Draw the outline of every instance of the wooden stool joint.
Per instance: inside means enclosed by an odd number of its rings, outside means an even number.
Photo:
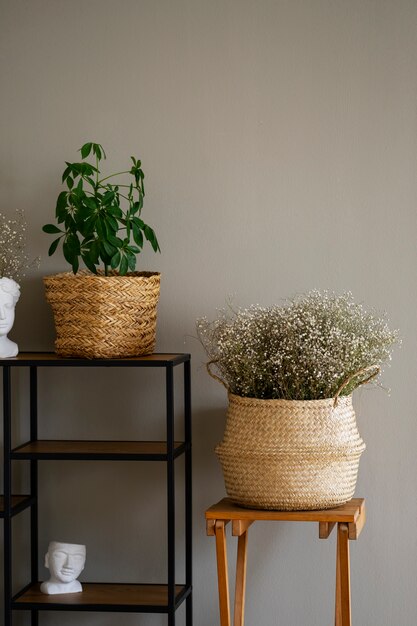
[[[233,520],[232,523],[232,535],[240,537],[242,535],[247,532],[248,528],[253,524],[253,520]]]
[[[322,539],[327,539],[330,535],[332,531],[336,524],[336,522],[319,522],[319,538]]]

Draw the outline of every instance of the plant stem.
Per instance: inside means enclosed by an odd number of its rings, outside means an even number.
[[[117,187],[121,187],[130,188],[130,185],[121,184],[117,184]],[[101,185],[101,187],[105,189],[106,187],[107,186]]]
[[[97,181],[100,185],[104,181],[112,177],[117,176],[124,174],[128,174],[131,172],[129,171],[121,171],[123,172],[116,173],[108,176],[104,178],[99,181]]]
[[[99,180],[98,175],[99,177],[99,160],[97,154],[96,157],[96,170],[97,168],[96,175],[96,192],[99,186]]]

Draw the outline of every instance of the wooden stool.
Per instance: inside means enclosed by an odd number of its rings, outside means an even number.
[[[311,511],[297,511],[291,512],[247,509],[234,504],[229,498],[225,498],[205,511],[207,534],[216,537],[216,545],[218,580],[220,615],[220,626],[231,626],[230,610],[226,537],[225,526],[232,521],[232,535],[238,537],[234,611],[234,626],[244,626],[244,612],[247,554],[248,529],[252,523],[259,520],[276,521],[319,522],[319,538],[326,540],[337,523],[336,593],[335,612],[335,626],[351,626],[350,582],[349,541],[357,539],[365,523],[365,499],[355,499],[335,509]]]

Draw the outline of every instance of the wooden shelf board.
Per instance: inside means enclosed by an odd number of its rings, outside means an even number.
[[[16,357],[6,358],[1,360],[1,365],[10,365],[17,366],[34,365],[45,366],[49,365],[58,366],[98,366],[102,365],[109,366],[121,366],[125,365],[140,366],[165,366],[170,363],[175,364],[182,363],[190,359],[189,353],[157,353],[141,356],[110,359],[96,358],[98,359],[89,359],[78,357],[61,357],[52,352],[21,352]]]
[[[13,458],[23,458],[36,456],[38,458],[51,458],[52,456],[67,457],[74,456],[78,458],[84,455],[90,457],[105,457],[110,459],[114,457],[127,457],[125,458],[140,456],[162,456],[167,454],[167,446],[166,442],[158,441],[97,441],[75,440],[70,441],[60,440],[39,440],[21,445],[12,451]],[[183,442],[174,442],[174,451],[178,451],[183,446]]]
[[[88,583],[82,583],[83,589],[81,593],[68,594],[46,595],[40,591],[40,583],[35,583],[13,599],[13,609],[29,609],[35,605],[40,610],[52,609],[79,610],[87,610],[91,607],[98,611],[100,607],[106,611],[111,607],[121,610],[126,609],[146,611],[146,607],[159,607],[163,609],[168,607],[168,585],[140,584]],[[184,585],[176,585],[176,594],[177,598],[185,589]]]
[[[30,499],[30,496],[26,495],[16,495],[12,496],[12,510],[16,507],[22,504]],[[3,517],[4,513],[4,497],[2,494],[0,497],[0,517]]]

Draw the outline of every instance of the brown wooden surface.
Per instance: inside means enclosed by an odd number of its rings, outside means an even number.
[[[319,522],[319,538],[322,539],[327,539],[330,535],[335,525],[335,522]]]
[[[41,440],[25,444],[13,450],[13,454],[66,454],[152,454],[167,454],[167,445],[165,442],[153,441],[90,441]],[[177,448],[181,446],[183,442],[175,442],[174,446]]]
[[[340,565],[340,541],[339,534],[337,531],[337,536],[336,543],[337,541],[336,554],[336,580],[335,603],[335,626],[341,626],[342,621],[341,606],[341,588]]]
[[[232,523],[232,535],[235,536],[240,536],[247,531],[249,527],[253,524],[253,520],[233,520]]]
[[[234,610],[234,626],[244,626],[245,602],[246,581],[247,559],[247,553],[248,533],[246,529],[238,538],[236,573],[235,593]]]
[[[227,549],[226,544],[225,523],[222,521],[217,521],[215,525],[216,548],[217,560],[218,586],[219,598],[220,620],[221,626],[230,626],[230,604],[229,593],[228,570]]]
[[[351,523],[348,524],[349,528],[349,540],[357,540],[365,524],[366,520],[366,511],[365,502],[363,499],[361,506],[359,518],[358,518],[356,523],[353,524]]]
[[[216,532],[215,533],[216,521],[215,519],[209,519],[207,520],[206,521],[206,532],[208,536],[215,536]],[[227,520],[222,520],[225,526],[230,522]]]
[[[41,605],[53,604],[74,605],[89,605],[94,604],[132,606],[138,605],[151,606],[168,606],[168,591],[166,585],[109,584],[105,583],[82,583],[83,589],[82,593],[49,595],[43,594],[40,590],[40,584],[38,583],[31,587],[22,596],[18,598],[17,603],[22,605],[30,603],[35,603]],[[176,594],[180,593],[184,587],[181,585],[176,585]]]
[[[340,605],[340,610],[336,609],[336,615],[340,615],[340,626],[351,626],[351,608],[350,585],[350,568],[349,545],[349,530],[347,524],[342,523],[338,525],[338,538],[337,547],[339,559],[339,573],[340,579],[338,596]]]
[[[225,498],[208,509],[205,514],[206,519],[242,520],[289,521],[330,522],[340,522],[355,523],[360,515],[361,508],[363,504],[363,499],[357,498],[337,508],[325,510],[307,511],[278,511],[249,509],[234,504],[229,498]]]
[[[12,496],[12,508],[24,501],[24,500],[28,498],[28,496],[22,496],[18,495],[20,496]],[[4,513],[4,496],[0,496],[0,513]]]
[[[351,616],[349,540],[357,539],[366,521],[365,500],[357,498],[337,508],[325,510],[307,511],[276,511],[249,509],[236,505],[229,498],[225,498],[205,511],[207,534],[216,536],[218,578],[220,613],[220,626],[230,626],[230,606],[227,561],[227,553],[225,527],[231,520],[233,534],[239,536],[236,574],[234,626],[243,626],[244,618],[247,551],[247,530],[254,521],[280,521],[319,522],[319,538],[327,538],[337,523],[336,597],[335,626],[352,626]]]

